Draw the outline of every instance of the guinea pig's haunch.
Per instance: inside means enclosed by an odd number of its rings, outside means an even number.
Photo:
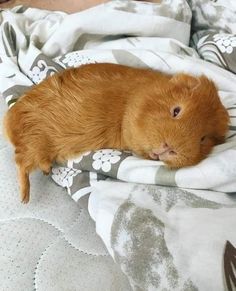
[[[49,173],[53,162],[61,162],[74,157],[86,151],[107,148],[114,148],[124,150],[130,150],[145,158],[160,160],[173,169],[196,164],[209,154],[214,145],[223,142],[228,128],[229,117],[226,110],[221,103],[214,83],[204,76],[195,77],[184,74],[178,74],[173,76],[145,69],[138,69],[120,65],[105,64],[91,64],[67,70],[61,73],[53,75],[36,86],[19,99],[15,105],[8,111],[5,117],[5,130],[8,137],[15,147],[15,158],[19,171],[19,178],[21,189],[21,198],[24,203],[29,201],[29,173],[38,167],[45,173]]]

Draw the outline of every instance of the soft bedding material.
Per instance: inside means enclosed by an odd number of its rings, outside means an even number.
[[[192,23],[192,32],[194,32],[192,39],[192,44],[198,52],[201,57],[206,60],[214,63],[236,74],[236,2],[233,0],[220,0],[213,2],[210,0],[188,0],[193,12]]]
[[[115,0],[79,13],[70,15],[60,12],[52,12],[22,7],[17,7],[10,11],[1,11],[0,72],[0,89],[7,104],[12,107],[19,96],[28,90],[30,86],[37,84],[50,75],[68,67],[76,67],[82,64],[98,62],[107,62],[123,64],[138,67],[147,67],[169,73],[184,72],[196,75],[204,74],[216,82],[222,102],[229,111],[231,122],[226,142],[216,147],[209,157],[196,166],[177,170],[167,170],[161,162],[144,160],[129,153],[113,149],[106,149],[88,153],[53,168],[52,179],[59,185],[66,188],[70,196],[77,202],[87,196],[89,213],[96,223],[96,230],[104,242],[109,253],[127,276],[131,285],[134,290],[217,290],[233,290],[236,286],[235,270],[236,260],[236,101],[236,77],[231,68],[225,69],[202,59],[194,49],[188,46],[191,34],[191,7],[185,0],[163,0],[161,4],[132,1],[123,1]],[[231,8],[235,9],[234,3],[229,1]],[[193,22],[192,27],[197,27]]]

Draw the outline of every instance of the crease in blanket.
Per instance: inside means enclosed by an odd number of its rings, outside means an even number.
[[[114,0],[82,12],[69,15],[62,12],[54,12],[19,6],[7,11],[1,10],[0,65],[0,90],[8,106],[13,106],[17,99],[29,89],[51,75],[64,69],[90,63],[107,62],[154,69],[168,73],[186,72],[196,75],[205,74],[217,84],[220,96],[230,115],[230,125],[226,143],[218,146],[209,157],[196,166],[177,170],[167,170],[161,162],[144,160],[127,152],[122,152],[116,149],[107,149],[86,153],[61,165],[55,165],[52,170],[52,179],[59,185],[66,188],[70,196],[77,202],[88,196],[88,211],[96,223],[96,230],[103,240],[109,252],[127,276],[134,290],[183,290],[220,291],[225,289],[232,290],[236,285],[234,276],[236,235],[235,229],[236,221],[236,171],[236,81],[234,62],[229,59],[235,54],[234,38],[236,23],[235,18],[231,17],[236,5],[230,1],[227,7],[225,0],[214,2],[207,0],[164,0],[160,3],[155,3],[127,0]],[[215,36],[215,44],[211,44],[215,34],[202,35],[200,31],[205,24],[207,30],[220,29],[220,33],[231,33],[230,39],[225,36]],[[207,23],[207,7],[212,10],[214,21]],[[207,57],[209,43],[217,50]],[[193,47],[189,46],[191,29],[195,34],[192,38]],[[219,63],[213,55],[218,55]],[[203,52],[201,45],[206,45]]]

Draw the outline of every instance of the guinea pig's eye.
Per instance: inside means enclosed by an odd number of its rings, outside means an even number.
[[[201,142],[202,145],[206,139],[206,136],[204,136],[202,137],[200,142]]]
[[[181,107],[179,106],[174,107],[171,111],[172,117],[174,117],[174,118],[178,116],[181,111]]]

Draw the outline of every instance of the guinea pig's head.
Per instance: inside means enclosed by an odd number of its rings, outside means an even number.
[[[184,74],[177,74],[170,79],[165,85],[161,86],[158,84],[145,89],[145,98],[139,98],[140,103],[134,121],[134,126],[135,144],[143,147],[136,151],[141,153],[145,156],[155,160],[161,160],[171,168],[178,168],[197,164],[211,152],[213,146],[224,142],[225,135],[228,129],[229,117],[227,112],[220,100],[214,83],[204,76],[194,77]]]

